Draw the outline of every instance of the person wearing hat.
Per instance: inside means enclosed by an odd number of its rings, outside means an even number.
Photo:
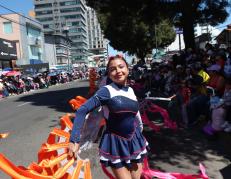
[[[225,86],[225,81],[224,77],[220,74],[221,66],[217,64],[215,64],[211,65],[211,66],[207,68],[208,73],[210,77],[210,78],[207,85],[215,89],[215,91],[218,96],[222,96],[224,92]]]

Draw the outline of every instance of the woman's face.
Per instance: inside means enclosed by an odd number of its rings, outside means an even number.
[[[114,82],[118,84],[125,85],[126,83],[129,72],[127,65],[124,61],[125,60],[123,60],[119,58],[116,58],[114,59],[109,62],[108,71],[109,78]]]

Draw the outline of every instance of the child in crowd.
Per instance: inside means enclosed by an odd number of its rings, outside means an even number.
[[[212,111],[211,120],[203,129],[206,134],[211,135],[212,135],[219,131],[231,132],[231,81],[230,79],[226,79],[226,81],[225,90],[222,98],[220,98],[216,96],[211,98],[210,103],[210,104]]]

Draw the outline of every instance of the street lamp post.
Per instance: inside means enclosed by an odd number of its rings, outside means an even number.
[[[66,36],[67,44],[67,53],[68,67],[68,72],[70,72],[70,65],[69,52],[69,35],[68,37],[69,27],[67,26],[65,26],[63,31]]]

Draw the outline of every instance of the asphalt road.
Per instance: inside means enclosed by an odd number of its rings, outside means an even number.
[[[11,161],[18,166],[18,165],[27,167],[30,163],[37,160],[37,153],[41,146],[46,140],[50,131],[55,127],[59,127],[59,118],[67,113],[72,111],[67,102],[72,98],[78,95],[86,95],[88,91],[88,82],[80,81],[76,81],[70,83],[54,86],[52,86],[48,89],[44,89],[16,96],[12,96],[6,99],[0,100],[0,133],[10,132],[10,134],[7,138],[0,141],[0,153],[2,153]],[[97,156],[97,145],[95,145],[94,148],[85,153],[91,153],[91,159]],[[92,167],[94,175],[97,170],[100,170],[98,176],[101,172],[100,167],[95,167],[97,163],[95,158],[92,163]],[[0,172],[0,179],[10,178],[1,171]]]
[[[0,153],[2,153],[15,164],[27,167],[32,162],[37,160],[37,152],[41,146],[46,140],[50,131],[55,127],[59,127],[59,118],[71,110],[67,102],[70,99],[77,95],[86,95],[88,91],[88,82],[74,82],[51,87],[47,89],[36,91],[26,94],[11,97],[0,101],[0,133],[8,132],[10,133],[9,137],[0,141]],[[180,128],[177,132],[175,132],[168,130],[164,130],[159,133],[155,133],[146,127],[144,131],[144,134],[150,144],[149,161],[152,168],[159,169],[163,171],[170,172],[196,173],[198,170],[198,165],[200,161],[205,165],[208,175],[213,179],[230,179],[231,175],[231,170],[230,157],[224,149],[224,142],[229,146],[228,141],[212,140],[205,137],[198,128],[185,130]],[[99,165],[98,159],[97,144],[95,144],[91,150],[83,153],[82,157],[87,157],[90,159],[93,178],[100,179],[106,178],[103,173]],[[5,179],[9,178],[1,170],[0,173],[0,179]]]

